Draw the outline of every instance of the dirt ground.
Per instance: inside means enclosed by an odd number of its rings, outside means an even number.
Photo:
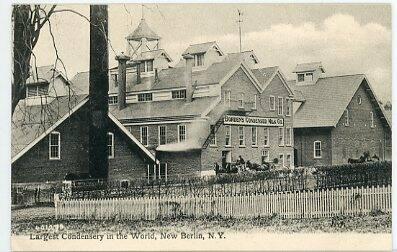
[[[20,209],[12,210],[12,221],[11,226],[13,235],[21,235],[33,232],[43,232],[51,225],[58,225],[62,224],[65,231],[80,231],[96,233],[115,233],[119,231],[126,232],[166,232],[171,230],[180,232],[216,230],[229,231],[256,231],[288,233],[306,233],[343,232],[374,233],[391,233],[392,225],[392,218],[391,214],[377,213],[370,215],[349,217],[345,216],[341,216],[330,218],[306,219],[283,219],[276,216],[240,220],[234,219],[217,218],[192,220],[187,218],[151,221],[120,221],[116,220],[94,221],[75,220],[65,221],[55,220],[54,207],[30,207]]]

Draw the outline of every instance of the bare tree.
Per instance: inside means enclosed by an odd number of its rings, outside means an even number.
[[[35,5],[13,5],[12,17],[14,26],[13,47],[13,72],[12,95],[12,115],[19,101],[25,97],[26,81],[30,74],[30,63],[34,48],[39,38],[41,29],[48,22],[50,17],[54,12],[56,5],[51,5],[48,11],[47,11],[45,6]]]

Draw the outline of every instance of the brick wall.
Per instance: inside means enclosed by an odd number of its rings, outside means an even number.
[[[331,132],[331,128],[299,128],[294,130],[294,145],[297,150],[296,157],[296,166],[301,166],[328,165],[332,163],[332,147]],[[321,141],[321,148],[322,152],[321,154],[321,158],[314,158],[314,141]]]
[[[269,154],[269,160],[271,161],[275,158],[279,158],[279,154],[283,153],[286,161],[287,154],[291,154],[291,162],[293,162],[293,147],[289,146],[278,146],[278,127],[268,127],[269,131],[269,147],[264,147],[264,127],[257,127],[257,137],[258,147],[252,147],[252,141],[251,126],[244,126],[245,142],[245,147],[240,147],[239,143],[238,126],[232,126],[231,131],[231,147],[225,147],[225,140],[226,130],[224,125],[222,124],[216,133],[217,141],[217,146],[209,146],[203,150],[201,159],[202,161],[202,170],[210,170],[214,169],[214,163],[222,164],[222,151],[231,151],[232,162],[236,161],[240,155],[247,161],[248,159],[252,163],[256,163],[261,164],[262,150],[268,150]],[[267,87],[265,91],[261,94],[259,92],[241,68],[222,86],[222,101],[224,100],[225,90],[231,90],[231,100],[236,102],[239,98],[240,93],[244,93],[244,99],[248,102],[252,102],[254,98],[254,94],[258,94],[257,110],[247,114],[248,116],[271,117],[284,117],[285,127],[292,127],[292,116],[285,116],[285,111],[282,116],[277,114],[277,105],[275,111],[270,111],[269,100],[270,95],[276,96],[276,106],[277,104],[277,97],[284,97],[284,110],[285,110],[286,98],[289,94],[288,91],[282,83],[280,78],[276,76]],[[293,136],[290,143],[293,145]]]
[[[345,116],[343,115],[337,124],[336,128],[332,130],[332,145],[333,151],[332,164],[337,164],[346,163],[349,158],[359,158],[365,151],[369,151],[372,157],[375,153],[378,157],[383,158],[384,147],[385,143],[385,134],[390,134],[390,131],[381,122],[379,117],[380,115],[375,108],[374,104],[370,99],[365,89],[365,85],[361,84],[358,90],[357,90],[347,108],[349,111],[349,126],[345,126]],[[374,128],[371,127],[370,112],[374,112]],[[361,97],[361,104],[359,104],[359,97]]]
[[[66,174],[71,173],[88,173],[88,125],[87,106],[85,106],[76,112],[55,129],[61,134],[61,145],[60,160],[49,160],[49,135],[44,138],[19,159],[12,164],[12,182],[39,182],[59,180],[63,180]]]
[[[195,151],[173,152],[157,152],[157,157],[161,163],[167,163],[167,169],[169,177],[181,175],[181,176],[186,175],[191,175],[200,173],[201,161],[201,150],[193,150]]]

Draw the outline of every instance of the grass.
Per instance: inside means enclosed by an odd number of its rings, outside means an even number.
[[[121,230],[123,233],[138,232],[153,232],[157,233],[170,231],[179,232],[204,232],[208,231],[243,232],[255,231],[264,232],[294,233],[298,232],[305,233],[341,232],[376,233],[391,233],[392,223],[392,215],[379,212],[375,212],[370,215],[356,216],[352,217],[342,216],[329,218],[307,219],[284,219],[280,218],[276,215],[270,217],[266,217],[238,220],[239,219],[222,218],[212,217],[214,218],[198,219],[193,221],[189,218],[170,219],[166,220],[147,221],[137,220],[139,221],[97,220],[93,221],[83,220],[76,220],[63,221],[55,220],[54,211],[54,207],[32,207],[12,210],[12,234],[19,235],[46,231],[37,231],[37,229],[43,225],[50,225],[61,224],[65,227],[64,231],[74,232],[81,231],[89,233],[115,233]]]

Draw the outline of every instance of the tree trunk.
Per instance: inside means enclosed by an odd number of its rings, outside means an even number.
[[[30,25],[30,5],[15,5],[13,11],[14,24],[13,45],[13,72],[12,95],[12,115],[20,99],[25,99],[25,86],[26,80],[29,76],[29,70],[31,55],[31,53],[33,46],[30,42],[33,34]]]
[[[108,153],[107,149],[108,139],[107,135],[108,131],[108,92],[109,88],[108,77],[108,48],[107,44],[108,28],[108,13],[106,5],[90,5],[90,61],[89,84],[89,121],[89,171],[91,176],[95,178],[100,178],[107,179],[108,175]]]

